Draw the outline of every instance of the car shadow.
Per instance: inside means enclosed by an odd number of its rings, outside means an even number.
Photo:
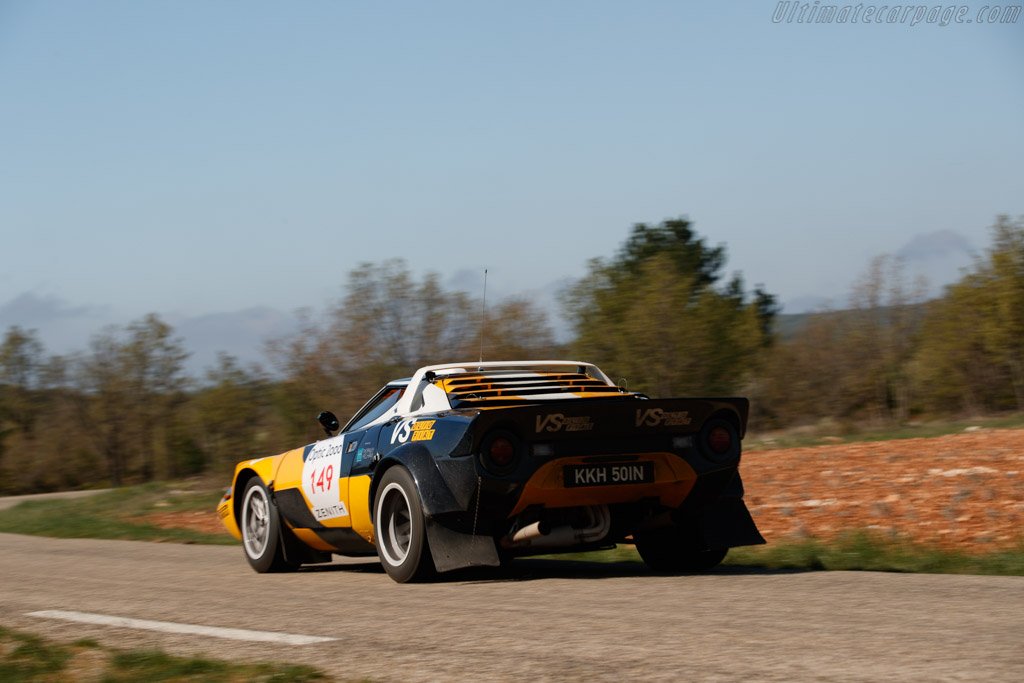
[[[376,558],[340,558],[331,563],[309,565],[305,565],[298,569],[299,573],[340,572],[359,574],[385,574],[384,568]]]
[[[757,566],[737,565],[724,565],[702,572],[655,572],[640,562],[598,562],[574,560],[527,558],[519,558],[499,568],[474,568],[456,571],[440,576],[441,581],[492,582],[517,582],[565,578],[589,580],[631,577],[672,577],[742,575],[780,575],[802,573],[815,570],[801,569],[775,569]]]
[[[625,561],[615,562],[601,562],[551,558],[518,558],[500,567],[473,567],[440,574],[434,579],[433,583],[475,583],[520,582],[550,579],[567,579],[593,580],[630,577],[740,576],[745,575],[763,576],[806,573],[820,570],[795,568],[767,568],[762,566],[726,564],[704,572],[691,572],[669,573],[653,571],[640,562]],[[307,565],[300,569],[300,573],[337,572],[359,574],[385,574],[383,567],[376,558],[343,558],[329,564]]]

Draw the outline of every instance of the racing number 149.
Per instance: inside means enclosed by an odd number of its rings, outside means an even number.
[[[310,473],[311,487],[311,492],[315,492],[319,489],[322,493],[331,489],[334,472],[332,464],[318,470],[320,475],[315,467]]]

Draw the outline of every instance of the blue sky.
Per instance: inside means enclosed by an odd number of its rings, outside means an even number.
[[[1024,214],[1024,18],[1011,25],[816,25],[772,23],[776,2],[292,2],[3,2],[0,17],[0,322],[38,328],[52,350],[84,349],[90,331],[155,311],[184,326],[255,309],[263,321],[251,336],[275,331],[298,306],[322,307],[340,294],[345,275],[356,263],[401,256],[417,271],[436,270],[453,286],[476,286],[481,268],[490,268],[492,292],[549,297],[553,288],[583,274],[588,258],[612,255],[633,223],[687,214],[710,242],[727,244],[730,270],[775,292],[792,312],[829,300],[839,305],[872,255],[903,251],[940,286],[984,246],[996,213]],[[226,350],[247,354],[243,341],[224,339]]]

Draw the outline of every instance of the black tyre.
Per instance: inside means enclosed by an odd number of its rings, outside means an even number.
[[[249,564],[259,573],[294,571],[300,563],[289,561],[286,557],[282,542],[283,537],[287,530],[282,528],[277,506],[271,501],[269,491],[258,477],[254,477],[245,485],[242,501],[240,527],[242,535],[244,553]]]
[[[388,575],[398,583],[427,580],[436,574],[427,543],[422,503],[411,474],[403,466],[394,466],[385,472],[377,489],[374,500],[374,538],[379,557]]]
[[[691,539],[687,539],[675,528],[648,531],[635,536],[635,542],[637,550],[647,567],[659,572],[697,572],[710,570],[720,564],[728,554],[728,549],[709,549],[699,546]]]

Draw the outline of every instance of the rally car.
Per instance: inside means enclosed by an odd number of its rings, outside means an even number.
[[[217,512],[230,533],[241,540],[247,561],[258,572],[288,571],[303,564],[331,561],[332,554],[378,556],[390,578],[403,583],[470,566],[496,566],[515,556],[613,547],[617,543],[634,543],[644,562],[657,571],[698,571],[718,565],[731,547],[764,543],[744,503],[738,468],[749,405],[744,398],[652,398],[620,388],[593,364],[575,361],[449,363],[421,368],[410,378],[389,382],[342,427],[330,411],[317,417],[329,438],[278,455],[241,461]]]

